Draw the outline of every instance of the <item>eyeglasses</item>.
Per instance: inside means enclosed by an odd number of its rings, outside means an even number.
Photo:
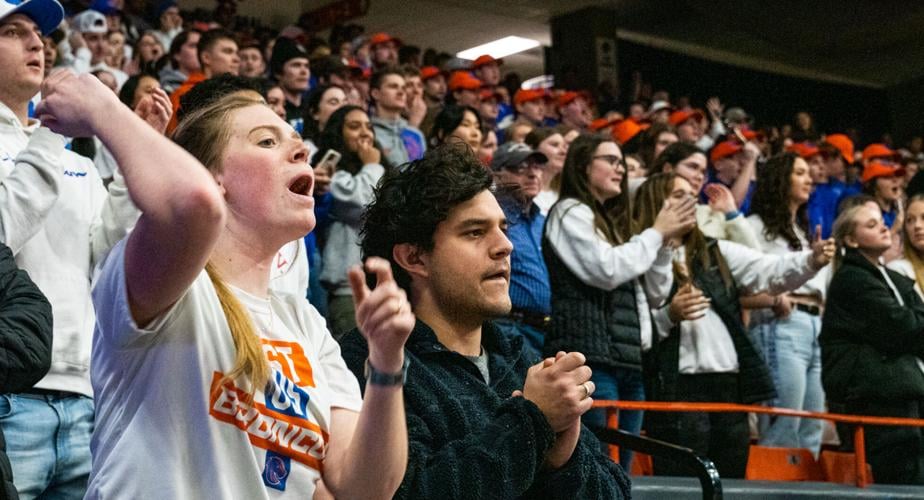
[[[613,166],[617,165],[617,164],[625,166],[625,162],[623,157],[615,155],[596,155],[591,158],[596,159],[600,159],[608,163]]]
[[[525,161],[518,164],[505,167],[506,170],[512,173],[519,175],[525,174],[527,170],[532,169],[536,169],[542,171],[544,171],[547,165],[547,162],[531,161]]]

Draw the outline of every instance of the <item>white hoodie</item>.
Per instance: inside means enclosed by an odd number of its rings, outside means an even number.
[[[0,240],[12,249],[18,266],[27,271],[52,304],[54,316],[53,356],[51,370],[35,387],[44,389],[66,391],[92,396],[89,375],[89,360],[95,317],[90,292],[93,266],[135,223],[139,214],[128,198],[123,179],[117,172],[108,194],[91,160],[64,149],[66,139],[31,120],[26,128],[8,107],[0,103]]]

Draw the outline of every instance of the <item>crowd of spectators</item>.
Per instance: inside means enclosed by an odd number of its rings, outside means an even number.
[[[769,124],[713,96],[698,109],[688,98],[637,89],[623,104],[583,89],[527,87],[490,54],[468,62],[359,25],[334,26],[324,38],[303,21],[277,31],[234,15],[234,2],[220,1],[215,12],[189,11],[168,0],[138,12],[116,0],[96,0],[87,9],[51,0],[0,3],[0,307],[0,349],[9,352],[0,368],[0,476],[6,497],[215,496],[269,498],[271,492],[332,496],[612,498],[627,494],[632,452],[623,448],[616,464],[588,429],[605,425],[605,414],[590,407],[593,399],[749,403],[805,410],[921,418],[924,394],[924,177],[917,175],[924,153],[920,137],[896,150],[889,141],[861,144],[855,130],[825,130],[803,111],[789,125]],[[848,429],[827,429],[821,420],[727,414],[620,412],[619,427],[689,447],[714,461],[723,477],[744,477],[750,443],[808,450],[852,445]],[[924,436],[919,428],[870,428],[866,450],[877,482],[924,484]],[[655,474],[688,475],[681,465],[655,458]]]

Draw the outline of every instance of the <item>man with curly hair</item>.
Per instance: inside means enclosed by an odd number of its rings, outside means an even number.
[[[378,256],[389,260],[398,285],[406,291],[418,321],[405,347],[409,364],[405,394],[410,449],[408,469],[396,498],[628,498],[630,482],[621,468],[602,454],[598,440],[580,423],[580,416],[591,408],[594,387],[583,354],[571,352],[540,360],[524,347],[522,337],[509,335],[496,328],[491,320],[508,314],[511,308],[509,293],[511,243],[507,237],[507,219],[491,190],[492,176],[467,149],[447,144],[429,152],[422,159],[386,173],[364,217],[361,244],[364,257]],[[363,374],[367,350],[363,337],[355,330],[342,339],[342,354],[353,373]]]

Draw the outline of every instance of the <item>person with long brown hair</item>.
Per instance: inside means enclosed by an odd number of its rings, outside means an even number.
[[[301,297],[269,290],[270,268],[280,247],[314,228],[313,175],[301,137],[260,100],[233,93],[187,116],[176,132],[174,145],[117,102],[115,96],[90,76],[61,72],[45,82],[37,113],[54,131],[71,136],[98,135],[118,160],[132,199],[143,214],[132,232],[104,257],[92,297],[98,315],[90,372],[98,409],[92,441],[93,462],[87,497],[246,498],[309,497],[319,490],[344,498],[391,497],[401,480],[407,462],[407,439],[402,393],[403,345],[415,321],[403,292],[394,284],[387,262],[367,260],[365,270],[376,275],[377,287],[369,291],[361,268],[352,268],[349,275],[357,305],[356,319],[370,343],[365,400],[318,313]]]
[[[777,397],[772,406],[819,412],[826,409],[821,381],[821,354],[818,342],[828,272],[822,272],[791,293],[778,295],[762,294],[741,299],[742,306],[751,309],[749,329],[752,338],[770,368],[777,391]],[[807,162],[792,152],[771,157],[759,172],[751,207],[752,213],[747,219],[760,243],[759,249],[767,254],[782,255],[801,251],[810,247],[807,207],[814,183]],[[778,417],[773,420],[760,418],[761,427],[760,445],[806,449],[816,454],[820,451],[823,428],[822,420]],[[822,231],[819,225],[814,232]]]
[[[358,244],[359,238],[360,216],[364,208],[374,198],[374,188],[390,165],[376,139],[374,126],[367,112],[358,106],[344,105],[332,113],[318,142],[318,150],[313,159],[314,164],[319,164],[330,150],[342,155],[335,169],[328,168],[332,173],[330,179],[331,204],[329,211],[330,222],[328,226],[322,251],[322,268],[320,281],[328,292],[328,323],[334,336],[338,338],[356,326],[354,304],[351,295],[351,287],[346,274],[347,269],[361,262],[361,257]]]
[[[654,123],[650,127],[640,134],[639,153],[643,162],[647,165],[652,165],[655,161],[667,147],[679,141],[676,131],[673,126],[666,123]],[[649,173],[657,173],[656,170],[651,169]]]
[[[767,291],[777,293],[797,288],[828,263],[833,253],[833,242],[816,242],[811,249],[782,256],[764,254],[733,242],[706,238],[695,225],[671,242],[676,249],[673,273],[674,288],[669,304],[655,312],[657,335],[649,357],[649,398],[661,401],[701,401],[743,403],[754,403],[774,398],[775,390],[767,368],[749,339],[741,320],[739,294],[750,294]],[[649,436],[692,448],[715,463],[723,477],[743,477],[748,457],[749,437],[746,413],[692,413],[650,414]],[[636,230],[652,227],[664,202],[677,203],[696,198],[697,194],[688,181],[673,174],[655,174],[639,188],[633,213]],[[688,475],[680,465],[667,460],[655,459],[655,473],[666,475]]]
[[[652,327],[649,306],[659,307],[666,299],[671,287],[670,250],[665,244],[694,225],[694,199],[668,204],[659,208],[649,228],[634,237],[631,233],[629,200],[623,155],[618,145],[606,137],[581,135],[571,144],[562,172],[561,197],[551,210],[547,219],[542,247],[551,286],[551,323],[546,334],[545,353],[554,357],[558,351],[578,351],[585,355],[593,371],[592,379],[599,399],[645,400],[642,379],[642,353],[652,344]],[[642,412],[624,411],[620,413],[620,428],[637,434],[641,429]],[[603,410],[593,410],[585,415],[584,421],[589,426],[605,426],[605,416]],[[620,464],[629,471],[632,456],[631,451],[624,449],[620,453]]]
[[[893,234],[885,223],[880,207],[872,203],[864,203],[845,208],[834,223],[833,236],[837,244],[837,252],[819,339],[822,355],[822,382],[830,404],[842,408],[843,412],[862,415],[921,418],[924,399],[924,304],[914,289],[914,281],[885,267],[883,257],[892,245]],[[877,483],[924,484],[924,434],[920,428],[868,426],[866,430],[866,454]],[[850,446],[850,432],[840,436]]]

